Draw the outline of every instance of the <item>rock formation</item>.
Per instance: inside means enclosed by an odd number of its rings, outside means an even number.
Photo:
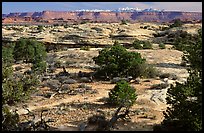
[[[28,21],[37,22],[45,22],[49,23],[60,22],[64,22],[69,23],[86,21],[95,22],[119,22],[122,20],[127,20],[131,22],[169,22],[175,19],[180,19],[183,21],[201,21],[202,19],[202,12],[189,12],[171,11],[147,12],[141,11],[127,12],[123,12],[103,11],[94,12],[92,11],[43,11],[41,12],[28,12],[18,13],[2,14],[2,21],[3,23],[24,22],[30,22]]]

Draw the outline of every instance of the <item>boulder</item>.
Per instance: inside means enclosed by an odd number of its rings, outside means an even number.
[[[132,78],[131,75],[130,77],[124,78],[118,77],[114,77],[111,82],[112,83],[116,83],[122,80],[124,80],[128,82],[130,82]]]
[[[68,79],[70,79],[66,76],[58,76],[57,78],[61,83]]]
[[[92,87],[87,85],[83,83],[78,86],[80,88],[85,88],[87,90],[91,90],[92,88]]]
[[[61,85],[61,83],[57,80],[50,80],[46,82],[47,86],[53,90],[55,90],[55,91],[59,89]]]
[[[118,77],[114,77],[111,81],[111,83],[116,83],[122,80],[122,78]]]
[[[57,92],[62,93],[68,93],[72,90],[70,90],[70,85],[68,84],[63,84],[59,91]]]
[[[25,67],[20,66],[16,66],[15,69],[17,71],[18,71],[24,68]]]
[[[77,81],[73,79],[70,78],[66,80],[62,83],[67,84],[72,84],[77,83]]]
[[[89,83],[93,81],[89,78],[87,77],[82,77],[80,80],[80,82],[84,83],[82,82]]]
[[[61,90],[69,90],[70,89],[70,85],[68,84],[63,84],[61,88]]]
[[[134,83],[139,84],[141,83],[141,79],[140,78],[136,78],[134,82]]]

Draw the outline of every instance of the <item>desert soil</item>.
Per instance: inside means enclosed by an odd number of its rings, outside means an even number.
[[[92,114],[97,114],[97,110],[101,110],[104,111],[107,119],[110,119],[113,114],[117,108],[111,107],[105,104],[105,99],[108,98],[108,93],[115,85],[108,81],[95,81],[90,83],[85,83],[86,85],[91,86],[94,91],[95,89],[97,93],[91,93],[93,94],[87,92],[79,94],[74,95],[64,94],[57,94],[51,97],[45,97],[44,95],[53,91],[47,87],[39,87],[36,93],[32,94],[31,99],[24,103],[20,103],[14,107],[18,109],[20,116],[21,121],[25,121],[28,116],[26,110],[22,108],[26,105],[28,109],[38,115],[35,120],[40,119],[40,112],[43,108],[49,110],[43,115],[45,119],[51,118],[55,121],[48,124],[56,129],[62,131],[77,131],[80,123],[86,122],[88,117],[94,115]],[[158,84],[164,82],[158,78],[156,79],[141,79],[141,82],[139,84],[132,82],[131,85],[135,87],[138,97],[135,104],[130,108],[130,120],[128,121],[118,120],[113,130],[134,131],[153,131],[153,124],[159,124],[163,119],[163,111],[165,111],[167,106],[165,100],[166,93],[167,89],[157,90],[149,89],[154,84]],[[162,50],[130,50],[141,53],[142,57],[146,58],[147,62],[151,64],[157,64],[156,68],[166,73],[172,73],[176,74],[180,79],[184,79],[188,76],[186,69],[180,66],[182,54],[182,52],[175,50],[167,49]],[[78,64],[79,63],[78,67],[71,67],[67,66],[66,69],[69,73],[76,73],[80,71],[85,72],[91,72],[92,70],[87,67],[84,67],[84,64],[87,65],[86,61],[90,61],[91,58],[98,55],[98,50],[94,49],[87,51],[76,49],[69,49],[66,51],[56,52],[57,58],[59,59],[63,56],[68,56],[74,53],[84,57],[81,61],[79,58]],[[82,83],[77,83],[69,85],[74,88],[75,88]],[[63,68],[58,68],[54,73],[59,73]],[[93,127],[87,127],[86,130],[93,130]],[[25,69],[29,67],[24,66]],[[13,66],[16,67],[17,65]]]

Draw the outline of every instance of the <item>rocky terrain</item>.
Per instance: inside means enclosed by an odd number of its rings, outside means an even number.
[[[88,117],[98,113],[98,110],[103,111],[109,120],[117,108],[108,106],[105,101],[108,97],[108,93],[116,84],[111,81],[93,81],[89,80],[89,77],[78,77],[79,71],[86,73],[93,72],[93,68],[97,67],[92,60],[92,57],[97,56],[100,49],[92,48],[88,51],[80,50],[79,48],[69,49],[65,51],[61,51],[48,54],[47,61],[49,65],[47,74],[41,77],[41,86],[39,87],[37,92],[33,93],[30,100],[24,103],[20,103],[15,107],[20,115],[20,119],[24,121],[28,118],[27,111],[22,107],[26,107],[36,115],[35,121],[39,120],[40,113],[43,108],[49,110],[45,113],[43,118],[47,119],[50,118],[54,120],[54,122],[48,124],[58,130],[63,131],[67,130],[71,131],[75,131],[79,130],[79,125],[87,122]],[[138,97],[133,107],[131,107],[130,118],[132,118],[128,121],[119,120],[116,125],[112,130],[143,131],[152,131],[152,126],[159,123],[163,120],[163,116],[162,112],[166,110],[166,101],[165,103],[166,92],[170,84],[174,84],[176,81],[181,82],[185,82],[186,78],[189,76],[185,67],[180,66],[182,54],[182,52],[175,50],[163,49],[165,50],[130,50],[140,52],[144,58],[145,57],[150,64],[154,64],[157,69],[164,73],[168,73],[177,77],[175,78],[170,77],[165,79],[157,77],[156,79],[133,79],[130,84],[135,87]],[[30,69],[30,66],[25,64],[17,64],[13,66],[15,73],[19,75],[24,72]],[[59,75],[63,70],[61,66],[56,66],[54,65],[56,61],[61,62],[60,64],[66,68],[66,71],[71,75],[67,76]],[[88,125],[86,130],[95,130],[94,125]],[[162,87],[159,87],[161,84],[166,86]]]
[[[88,23],[84,24],[72,25],[72,24],[65,26],[50,26],[52,25],[44,26],[40,31],[37,25],[7,26],[2,26],[2,37],[3,41],[15,41],[21,37],[30,38],[35,38],[40,41],[46,44],[60,44],[66,46],[70,45],[74,47],[78,47],[88,45],[96,47],[100,47],[108,45],[112,45],[115,40],[119,41],[122,44],[126,45],[131,44],[136,38],[140,40],[147,40],[154,43],[153,39],[155,40],[154,34],[159,33],[163,33],[168,34],[172,33],[178,29],[186,31],[190,33],[196,33],[198,28],[200,28],[202,24],[186,24],[179,28],[173,28],[165,31],[161,31],[162,27],[169,27],[165,24],[151,23],[136,23],[132,24],[128,23],[127,24],[113,23],[107,24],[109,23]]]
[[[16,13],[4,14],[2,15],[3,23],[15,23],[30,22],[28,23],[35,22],[42,22],[49,23],[62,22],[69,23],[85,21],[94,22],[106,22],[104,23],[113,22],[119,22],[122,20],[127,20],[131,22],[170,22],[173,20],[178,18],[182,20],[187,22],[192,21],[201,21],[202,19],[202,13],[200,12],[191,12],[171,11],[161,11],[157,12],[153,11],[144,11],[124,12],[104,11],[99,11],[95,12],[89,11],[44,11],[40,12],[30,12]]]
[[[47,110],[42,117],[45,119],[53,118],[53,122],[48,124],[54,128],[53,130],[64,131],[80,131],[82,126],[86,125],[85,131],[96,130],[95,125],[88,125],[87,122],[88,117],[103,111],[107,119],[111,118],[117,108],[111,107],[106,104],[109,92],[115,85],[113,79],[109,81],[102,81],[92,80],[90,75],[98,67],[91,58],[97,56],[102,47],[110,45],[116,40],[123,44],[131,44],[136,38],[140,40],[147,40],[153,43],[154,33],[164,32],[168,34],[180,29],[195,34],[202,24],[186,24],[179,28],[173,28],[162,32],[160,28],[168,26],[164,24],[146,23],[138,23],[123,25],[119,23],[86,23],[84,24],[61,26],[53,26],[49,25],[45,26],[40,31],[38,26],[34,25],[20,26],[2,26],[2,41],[15,41],[21,37],[30,38],[34,38],[48,45],[54,44],[61,45],[65,45],[66,47],[60,51],[49,51],[46,62],[48,63],[47,73],[38,77],[41,83],[36,92],[31,95],[31,99],[26,102],[17,104],[18,105],[11,107],[20,114],[20,120],[25,122],[28,118],[28,111],[24,109],[27,108],[36,115],[35,121],[39,121],[41,110],[45,109]],[[136,102],[130,109],[130,119],[125,121],[120,118],[111,130],[121,131],[153,131],[153,125],[158,124],[163,120],[163,113],[166,109],[166,93],[171,83],[174,85],[176,81],[181,83],[185,82],[188,75],[187,68],[181,65],[181,62],[183,53],[180,51],[171,49],[172,45],[166,45],[166,49],[159,49],[158,44],[154,43],[153,45],[153,49],[137,50],[130,47],[127,50],[141,53],[142,57],[146,58],[147,62],[157,68],[160,74],[167,74],[167,77],[158,77],[150,79],[138,78],[130,81],[131,86],[134,86],[138,95]],[[31,69],[31,65],[18,62],[13,66],[15,75],[20,76]],[[78,47],[86,46],[86,45],[98,47],[99,48],[90,48],[90,50],[83,50]],[[69,74],[63,76],[63,65]],[[79,48],[69,48],[70,46],[74,46]],[[80,72],[82,76],[78,76]],[[147,26],[147,28],[142,27]]]

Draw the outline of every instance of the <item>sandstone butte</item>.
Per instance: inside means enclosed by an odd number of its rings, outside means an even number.
[[[185,12],[173,11],[153,12],[120,12],[102,11],[98,12],[78,11],[44,11],[40,12],[28,12],[18,13],[2,14],[2,22],[3,24],[16,23],[64,23],[76,23],[84,21],[95,22],[111,23],[116,22],[121,22],[121,20],[127,20],[130,22],[171,22],[176,19],[178,19],[178,18],[184,22],[189,22],[194,23],[201,22],[202,20],[202,12]]]

